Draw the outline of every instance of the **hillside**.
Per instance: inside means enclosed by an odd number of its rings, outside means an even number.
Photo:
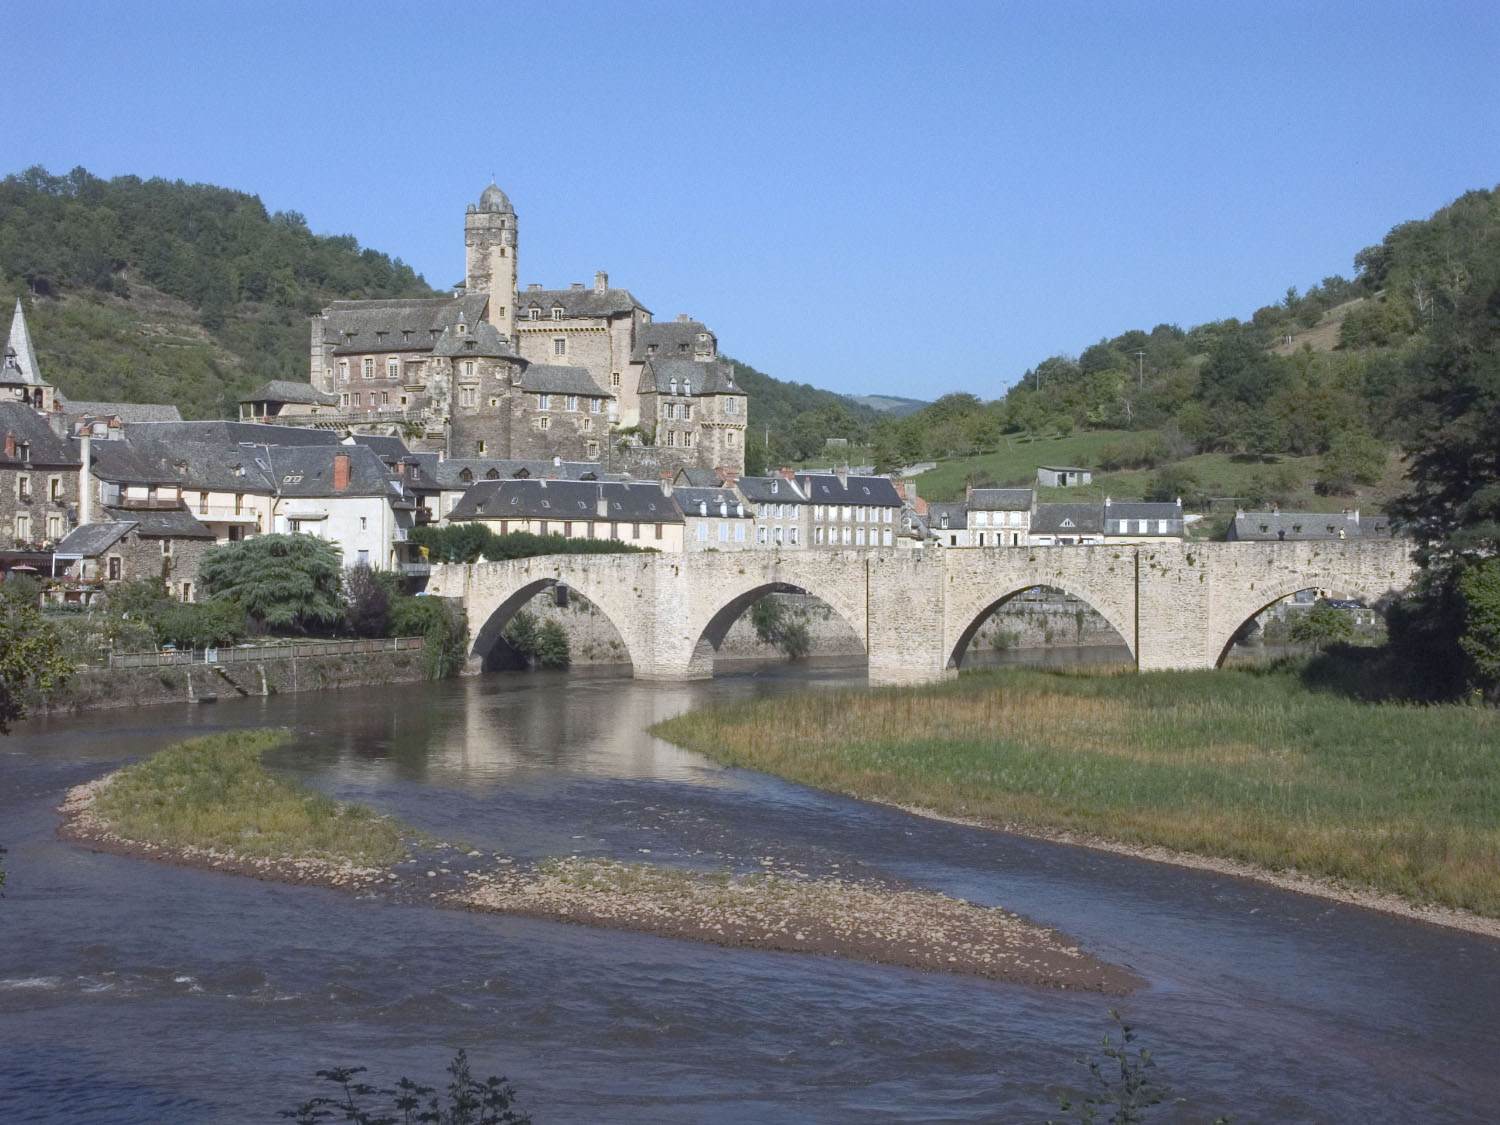
[[[916,412],[930,404],[926,401],[896,396],[880,395],[852,395],[847,397],[853,402],[871,409],[881,414],[893,417],[903,417]]]
[[[1127,332],[1070,355],[1053,355],[1026,372],[1000,401],[986,403],[966,394],[950,394],[907,418],[879,423],[871,436],[877,466],[943,458],[945,463],[922,478],[931,497],[951,496],[967,480],[1014,478],[1005,438],[1113,434],[1107,448],[1081,448],[1068,459],[1104,471],[1095,480],[1118,497],[1173,492],[1201,505],[1209,497],[1333,508],[1384,502],[1400,487],[1399,451],[1421,420],[1429,339],[1481,280],[1500,267],[1500,191],[1470,191],[1426,220],[1404,223],[1354,257],[1355,277],[1328,276],[1302,293],[1291,287],[1280,301],[1257,310],[1249,320],[1227,319],[1184,329],[1168,324]]]

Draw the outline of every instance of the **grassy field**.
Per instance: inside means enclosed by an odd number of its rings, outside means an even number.
[[[1005,824],[1079,831],[1130,844],[1147,844],[1313,874],[1500,918],[1500,712],[1462,707],[1367,704],[1309,691],[1291,670],[1090,675],[1012,669],[970,674],[933,687],[800,695],[715,706],[668,720],[654,729],[660,736],[728,764],[758,769],[821,788]]]
[[[1035,470],[1038,465],[1093,466],[1102,448],[1136,436],[1122,431],[1087,431],[1061,437],[1033,438],[1014,436],[1005,438],[1001,447],[994,452],[942,461],[935,468],[916,477],[920,495],[930,500],[953,500],[963,498],[966,478],[971,472],[985,473],[1000,485],[1031,486],[1035,484]]]
[[[341,860],[363,866],[390,863],[403,855],[400,826],[365,808],[340,804],[321,794],[276,778],[261,765],[261,755],[290,737],[284,730],[233,731],[178,743],[119,772],[100,793],[93,813],[121,837],[165,846],[210,848],[250,857]]]

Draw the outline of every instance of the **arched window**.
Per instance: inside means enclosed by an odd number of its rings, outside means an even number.
[[[683,395],[692,395],[691,386],[691,379],[685,379],[683,386]]]
[[[676,377],[672,377],[670,380],[670,393],[675,396],[678,392],[678,381]]]

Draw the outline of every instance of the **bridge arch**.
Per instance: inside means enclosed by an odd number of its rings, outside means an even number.
[[[1119,637],[1134,661],[1137,657],[1133,623],[1120,620],[1121,614],[1084,585],[1053,576],[1044,581],[1025,582],[1012,587],[997,595],[983,595],[963,607],[952,619],[956,630],[947,641],[945,653],[946,667],[951,670],[960,667],[964,656],[975,636],[993,613],[1026,592],[1037,589],[1051,590],[1070,596],[1100,615]]]
[[[1233,592],[1211,616],[1213,630],[1209,638],[1209,650],[1214,656],[1214,668],[1223,666],[1245,625],[1279,602],[1306,589],[1326,590],[1331,593],[1357,597],[1373,608],[1393,595],[1395,590],[1345,575],[1328,572],[1310,572],[1291,575],[1271,583]]]
[[[689,673],[696,677],[712,676],[714,657],[734,623],[753,605],[771,593],[794,593],[816,598],[850,629],[863,651],[868,652],[865,575],[862,567],[852,575],[847,568],[830,569],[822,559],[798,560],[775,559],[768,564],[757,561],[750,565],[722,563],[714,568],[712,589],[706,590],[698,611],[689,617],[683,638],[690,644]]]

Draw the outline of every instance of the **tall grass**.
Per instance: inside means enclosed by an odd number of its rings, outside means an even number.
[[[403,854],[399,825],[361,806],[346,805],[270,774],[261,763],[262,753],[289,740],[287,730],[232,731],[181,742],[120,771],[100,793],[92,812],[112,830],[127,839],[172,847],[201,847],[259,858],[343,860],[360,866],[390,863]]]
[[[822,788],[1016,825],[1087,832],[1127,843],[1156,845],[1347,880],[1404,896],[1500,916],[1500,712],[1460,707],[1362,703],[1310,691],[1290,671],[1239,670],[1106,676],[1009,669],[972,674],[932,687],[808,694],[710,707],[659,724],[656,734],[729,764],[760,769]]]

